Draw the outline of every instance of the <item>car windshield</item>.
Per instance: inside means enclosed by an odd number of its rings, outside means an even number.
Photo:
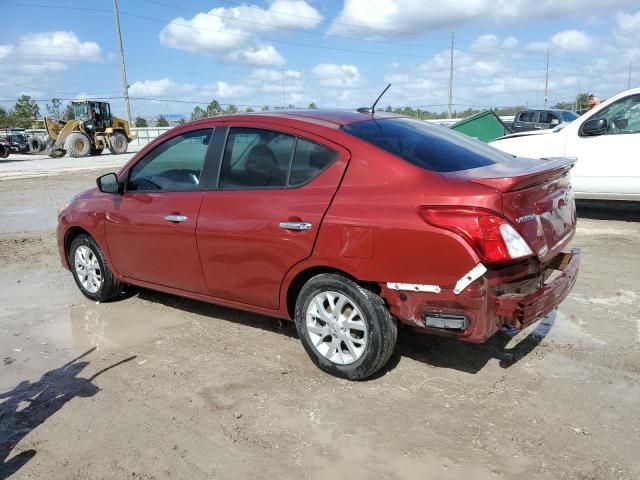
[[[576,113],[569,111],[562,111],[564,112],[560,112],[560,116],[561,116],[564,122],[569,122],[574,120],[579,117]]]
[[[343,130],[352,135],[424,169],[439,172],[449,172],[469,169],[511,161],[514,157],[473,138],[446,127],[408,118],[389,118],[387,119],[375,119],[344,125]]]

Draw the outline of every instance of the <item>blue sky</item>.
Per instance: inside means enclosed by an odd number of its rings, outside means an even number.
[[[198,102],[207,103],[214,97],[222,104],[251,105],[285,105],[352,108],[370,104],[389,81],[393,86],[382,101],[383,105],[425,107],[433,111],[446,111],[451,33],[455,31],[454,72],[454,102],[458,110],[470,106],[543,105],[544,96],[546,49],[550,49],[549,103],[572,99],[579,89],[607,97],[626,88],[630,66],[633,62],[632,86],[640,85],[640,5],[637,0],[540,0],[534,3],[527,0],[348,0],[324,2],[316,0],[256,0],[246,3],[236,0],[119,0],[133,116],[163,113],[189,113]],[[3,106],[11,106],[18,95],[25,93],[37,99],[122,96],[122,91],[111,0],[77,2],[70,0],[0,0],[3,20],[0,41],[0,99]],[[122,114],[123,100],[112,98],[113,111]]]

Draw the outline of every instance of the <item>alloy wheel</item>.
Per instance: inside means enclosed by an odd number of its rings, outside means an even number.
[[[97,258],[94,252],[89,247],[82,245],[75,250],[74,262],[75,272],[80,283],[85,290],[90,293],[97,293],[103,282],[102,272]]]
[[[331,291],[325,291],[316,295],[309,304],[306,314],[306,328],[313,345],[318,352],[332,362],[342,365],[347,365],[355,362],[364,354],[367,344],[367,326],[362,313],[354,301],[342,293]]]

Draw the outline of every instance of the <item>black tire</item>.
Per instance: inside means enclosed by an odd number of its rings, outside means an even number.
[[[91,150],[91,156],[96,156],[101,155],[104,149],[103,147],[98,148],[96,147],[92,147]]]
[[[42,147],[42,141],[37,137],[31,137],[28,144],[29,146],[29,152],[33,154],[34,153],[38,153],[41,151]]]
[[[112,154],[122,154],[126,153],[128,146],[128,141],[126,136],[121,132],[114,132],[109,139],[109,149]]]
[[[356,283],[347,277],[337,274],[320,274],[310,279],[302,288],[296,301],[295,314],[296,329],[304,347],[314,364],[324,371],[335,376],[351,380],[362,380],[372,375],[386,364],[394,351],[397,339],[397,325],[380,296]],[[360,357],[352,363],[346,364],[339,364],[328,359],[316,348],[312,341],[307,328],[307,310],[315,296],[324,292],[336,292],[347,297],[359,309],[362,314],[361,320],[366,324],[366,344]],[[337,348],[344,350],[345,345],[342,341]]]
[[[10,153],[10,149],[8,146],[4,145],[0,145],[0,158],[4,158],[3,159],[8,157]]]
[[[76,158],[85,157],[90,154],[91,146],[91,142],[89,138],[85,134],[78,132],[74,132],[69,134],[64,143],[64,148],[69,156]]]
[[[80,234],[71,241],[68,253],[69,263],[76,283],[83,295],[92,300],[102,302],[110,300],[116,297],[122,289],[122,285],[114,276],[108,265],[101,249],[92,237],[86,234]],[[100,275],[101,279],[100,286],[96,291],[92,291],[83,284],[83,280],[86,280],[87,276],[80,277],[79,268],[76,268],[76,253],[81,247],[90,251],[92,255],[85,257],[93,262],[94,257],[97,262],[96,272]]]

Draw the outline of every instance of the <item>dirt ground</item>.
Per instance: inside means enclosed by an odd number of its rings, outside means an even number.
[[[312,366],[290,325],[280,326],[273,319],[144,290],[130,290],[121,300],[104,304],[91,303],[80,294],[69,272],[60,267],[54,236],[57,207],[78,191],[91,186],[101,170],[49,177],[0,180],[0,477],[63,479],[137,478],[150,479],[196,478],[415,479],[640,479],[640,286],[640,207],[582,206],[574,246],[583,248],[582,267],[577,286],[558,311],[515,337],[501,333],[485,345],[473,345],[401,331],[397,351],[388,367],[372,380],[355,383],[330,377]]]

